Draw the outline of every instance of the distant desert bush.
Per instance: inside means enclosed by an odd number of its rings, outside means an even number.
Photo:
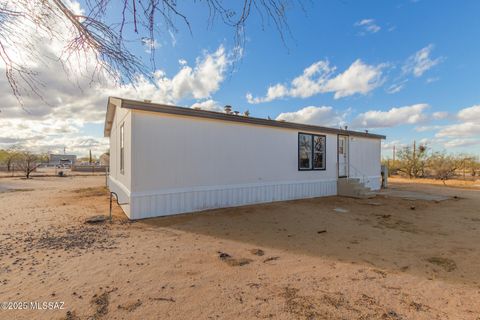
[[[410,178],[429,178],[438,179],[443,181],[461,176],[465,178],[467,177],[471,179],[477,177],[480,172],[480,162],[477,156],[461,154],[456,155],[443,152],[434,152],[429,149],[427,145],[421,145],[417,146],[413,143],[413,147],[409,146],[402,148],[397,152],[395,162],[391,159],[383,160],[383,164],[389,168],[389,174],[406,176]]]

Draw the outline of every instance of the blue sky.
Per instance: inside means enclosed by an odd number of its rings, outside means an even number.
[[[384,144],[384,154],[389,155],[393,144],[400,147],[415,140],[428,143],[433,149],[480,154],[480,87],[479,76],[480,36],[480,1],[456,1],[398,0],[394,1],[319,1],[305,2],[305,12],[297,5],[287,11],[291,36],[287,35],[283,43],[272,22],[262,21],[258,15],[252,15],[247,23],[245,45],[240,59],[234,57],[233,30],[218,21],[208,27],[208,8],[201,3],[192,4],[186,0],[179,9],[188,17],[192,27],[193,34],[178,20],[178,32],[170,33],[160,24],[155,53],[156,69],[162,71],[157,88],[140,83],[135,91],[128,87],[118,91],[109,87],[103,91],[189,107],[196,103],[205,109],[218,110],[227,103],[240,111],[249,110],[252,116],[333,126],[347,125],[353,129],[381,133],[388,137]],[[99,118],[77,124],[78,130],[69,134],[78,139],[64,143],[79,143],[80,137],[87,137],[92,141],[101,141],[103,119]],[[130,49],[149,64],[149,54],[136,35],[127,26]],[[88,107],[100,111],[105,110],[105,102],[97,99]],[[45,148],[58,149],[63,142],[56,136],[55,144],[44,143]],[[81,146],[71,148],[78,153],[83,152]],[[96,145],[98,150],[105,147],[104,141]],[[182,93],[192,87],[195,94]],[[181,71],[187,67],[191,67],[190,73]],[[161,88],[167,80],[169,89]],[[190,80],[182,83],[187,73]]]

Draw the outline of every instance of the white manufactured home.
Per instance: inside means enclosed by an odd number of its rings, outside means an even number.
[[[109,189],[117,194],[123,209],[130,219],[138,219],[198,211],[208,209],[304,198],[330,196],[345,193],[345,185],[353,185],[352,192],[362,190],[378,190],[381,185],[381,141],[385,136],[368,133],[264,119],[232,114],[192,109],[110,97],[108,101],[104,135],[110,139],[110,173],[108,181]]]

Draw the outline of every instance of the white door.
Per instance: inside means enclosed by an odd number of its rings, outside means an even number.
[[[338,176],[341,177],[347,177],[348,175],[348,166],[349,168],[348,161],[348,136],[340,135],[338,137],[338,147],[337,145],[338,153]]]

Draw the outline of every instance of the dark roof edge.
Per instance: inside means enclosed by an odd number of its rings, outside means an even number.
[[[368,133],[334,128],[311,125],[289,122],[242,116],[240,115],[234,115],[211,111],[201,110],[175,106],[125,99],[117,98],[121,100],[121,107],[129,109],[163,113],[170,114],[187,116],[204,118],[216,120],[229,121],[274,127],[325,133],[342,134],[361,137],[379,139],[386,139],[386,136],[382,135]]]

